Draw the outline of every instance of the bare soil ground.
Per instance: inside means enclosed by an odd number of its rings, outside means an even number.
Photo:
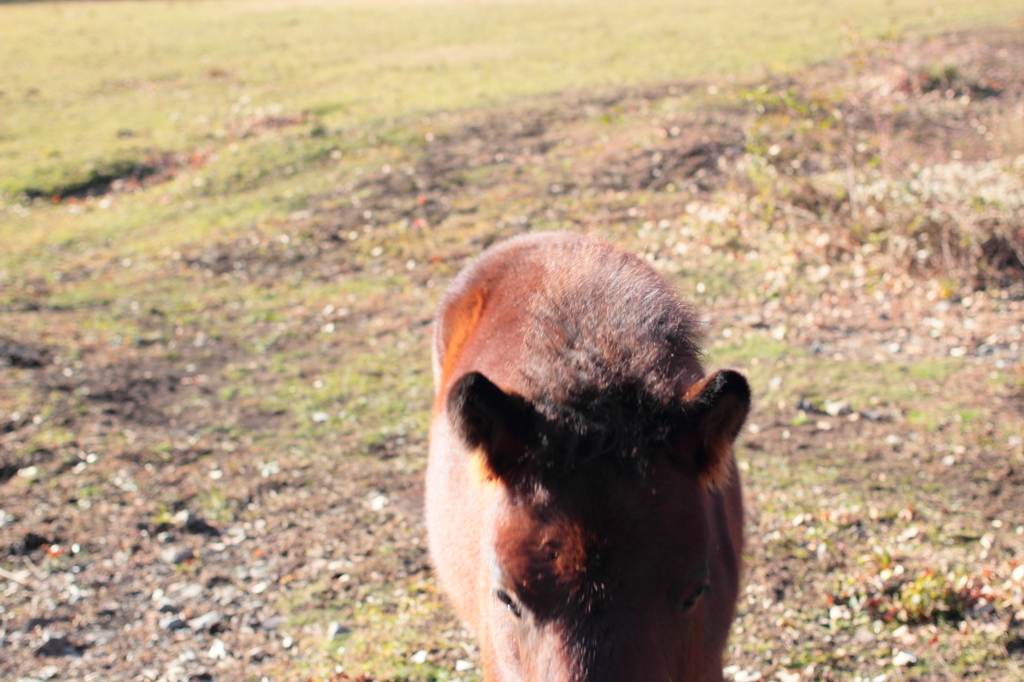
[[[603,235],[641,254],[709,313],[708,362],[738,367],[750,375],[758,404],[738,447],[749,507],[746,588],[727,658],[729,680],[1024,680],[1024,365],[1024,42],[1018,34],[994,32],[855,47],[849,58],[758,83],[677,83],[643,89],[560,94],[504,109],[448,113],[316,135],[347,150],[321,167],[338,183],[272,228],[240,229],[235,239],[156,254],[74,255],[51,278],[7,277],[0,347],[0,679],[165,680],[303,679],[478,680],[476,647],[438,594],[426,554],[420,506],[430,394],[428,347],[433,307],[450,276],[491,242],[532,229],[572,229]],[[111,198],[160,179],[150,176],[83,189]],[[254,135],[284,135],[282,126],[249,131]]]

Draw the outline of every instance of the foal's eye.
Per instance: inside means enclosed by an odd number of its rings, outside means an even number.
[[[700,597],[710,591],[710,584],[704,583],[692,591],[683,599],[679,603],[679,608],[684,611],[692,609],[696,604]]]
[[[516,618],[521,618],[522,613],[520,608],[510,595],[506,591],[498,589],[495,594],[499,601],[501,601]]]

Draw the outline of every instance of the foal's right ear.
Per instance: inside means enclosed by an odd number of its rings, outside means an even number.
[[[447,403],[448,413],[456,432],[467,446],[482,451],[491,474],[506,480],[510,478],[517,466],[523,462],[527,451],[527,444],[535,413],[531,405],[522,397],[504,392],[482,374],[477,372],[472,372],[459,379],[452,388]]]
[[[750,410],[751,392],[748,382],[741,374],[731,370],[721,370],[690,387],[683,405],[683,418],[674,435],[677,447],[688,458],[690,466],[706,481],[713,484],[720,480],[727,470],[726,466],[731,458],[732,445],[737,437]]]

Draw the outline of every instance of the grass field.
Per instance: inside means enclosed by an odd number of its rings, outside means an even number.
[[[94,2],[5,4],[0,29],[0,112],[0,188],[9,204],[20,191],[29,190],[47,196],[63,193],[120,163],[139,163],[155,151],[193,153],[198,149],[221,149],[252,117],[301,118],[329,131],[391,117],[501,103],[523,95],[728,74],[744,78],[839,56],[854,40],[1010,21],[1020,14],[1017,2],[936,3],[901,0],[828,5],[789,0],[754,9],[741,2],[408,2]],[[262,150],[247,162],[267,167],[288,161]]]
[[[727,657],[732,680],[1020,680],[1024,661],[1024,421],[1024,263],[1024,12],[1014,2],[778,2],[768,11],[740,3],[492,2],[0,2],[0,414],[0,679],[478,680],[478,652],[432,581],[419,510],[430,400],[429,341],[433,309],[449,278],[488,244],[527,230],[570,229],[604,236],[641,255],[709,314],[708,362],[742,369],[755,389],[756,409],[738,447],[749,507],[747,583]]]

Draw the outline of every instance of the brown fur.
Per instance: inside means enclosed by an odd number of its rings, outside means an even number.
[[[645,263],[605,242],[573,234],[551,233],[517,238],[490,250],[458,276],[439,307],[434,350],[436,391],[427,482],[427,519],[431,550],[439,577],[458,610],[479,636],[486,679],[491,682],[721,680],[721,658],[738,589],[742,540],[742,503],[731,447],[749,407],[749,389],[740,375],[723,371],[705,379],[698,357],[699,317]],[[705,581],[712,591],[700,597]]]
[[[504,368],[527,401],[546,406],[562,405],[609,390],[637,386],[662,402],[678,399],[680,389],[703,374],[698,361],[699,317],[695,310],[682,302],[668,284],[639,259],[606,243],[572,234],[547,234],[514,239],[491,250],[459,275],[441,303],[434,354],[448,363],[440,383],[448,382],[472,327],[478,343],[515,333],[522,347],[510,350],[520,364]],[[516,319],[513,330],[505,327],[510,318]]]

